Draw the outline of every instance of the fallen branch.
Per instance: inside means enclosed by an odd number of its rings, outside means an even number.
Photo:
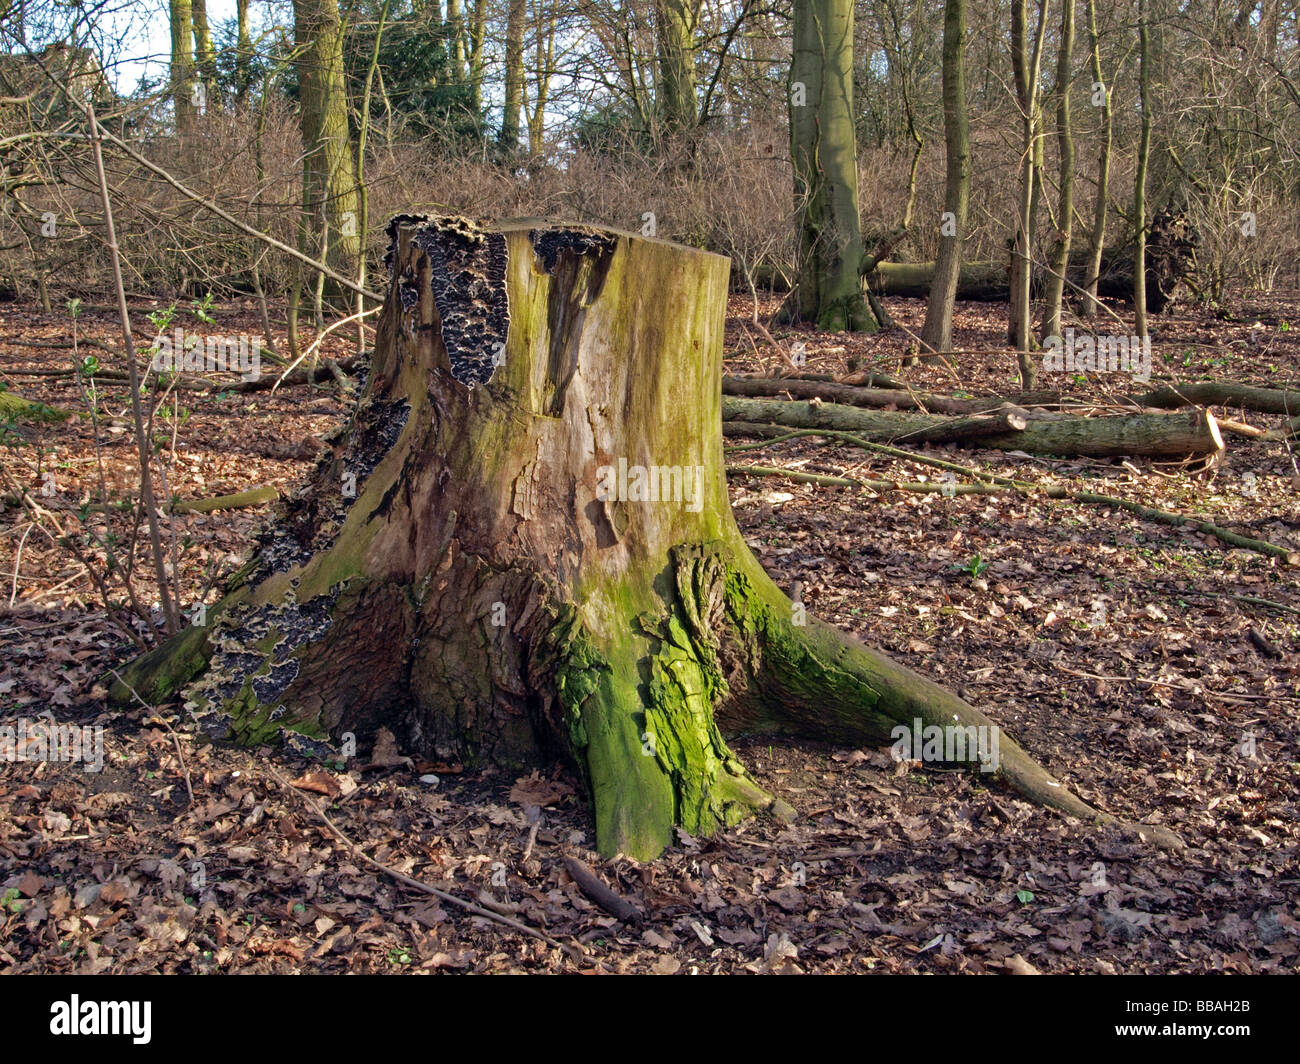
[[[72,415],[67,411],[37,401],[27,399],[5,390],[0,390],[0,418],[7,418],[37,422],[61,422],[66,420]]]
[[[266,485],[238,493],[205,499],[191,500],[174,500],[171,509],[172,513],[206,513],[255,506],[278,500],[279,492],[274,486]]]
[[[562,856],[563,863],[583,894],[607,912],[626,923],[634,924],[642,922],[643,916],[639,909],[621,897],[603,883],[591,868],[577,858],[567,854]]]
[[[727,472],[761,476],[783,476],[793,480],[829,486],[856,486],[878,491],[896,490],[921,493],[940,492],[947,495],[992,494],[1000,490],[1012,490],[1025,495],[1040,493],[1047,497],[1126,510],[1143,519],[1176,527],[1190,527],[1232,546],[1277,558],[1292,567],[1300,567],[1300,551],[1244,536],[1205,520],[1147,506],[1129,500],[1097,493],[1072,490],[1062,485],[1042,485],[995,476],[955,464],[891,448],[896,456],[960,473],[982,482],[974,484],[937,484],[929,482],[913,483],[882,480],[867,480],[797,472],[776,467],[752,466],[727,466]],[[838,437],[874,450],[873,441],[859,440],[847,433],[839,433]],[[789,434],[768,444],[783,442],[797,434]],[[808,432],[797,435],[815,435],[820,433]]]
[[[914,412],[866,410],[834,403],[784,402],[723,396],[722,420],[780,425],[790,428],[827,428],[854,433],[866,439],[885,441],[904,439],[954,443],[1039,454],[1066,456],[1112,457],[1130,455],[1183,457],[1217,453],[1225,447],[1214,417],[1204,409],[1171,415],[1147,414],[1093,418],[1058,415],[1028,415],[1025,429],[985,435],[980,423],[955,423],[949,419]]]
[[[1169,409],[1195,405],[1212,406],[1227,406],[1273,414],[1294,415],[1300,414],[1300,391],[1291,391],[1252,386],[1231,382],[1205,382],[1179,383],[1157,388],[1133,399],[1142,406]]]
[[[279,782],[284,789],[306,804],[313,814],[321,821],[334,837],[344,844],[352,855],[404,885],[428,894],[480,917],[502,924],[563,951],[576,962],[581,962],[582,957],[575,948],[567,945],[517,919],[488,909],[406,875],[371,857],[338,828],[320,808],[295,789],[269,764],[262,762],[262,767]]]

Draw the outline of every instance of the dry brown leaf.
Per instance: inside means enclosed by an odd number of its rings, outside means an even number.
[[[343,789],[331,774],[322,770],[318,770],[303,775],[291,782],[295,788],[320,794],[330,798],[336,798],[342,795]]]
[[[510,792],[510,800],[521,806],[535,806],[539,808],[549,806],[573,794],[573,788],[561,780],[543,779],[535,769],[529,776],[517,779]]]

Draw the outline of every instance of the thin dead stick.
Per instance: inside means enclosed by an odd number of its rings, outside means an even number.
[[[1226,694],[1195,686],[1193,681],[1176,682],[1137,676],[1129,677],[1096,674],[1067,668],[1062,666],[1055,666],[1056,670],[1073,676],[1100,681],[1160,686],[1182,691],[1200,697],[1212,698],[1228,701],[1293,701],[1298,700],[1293,696],[1280,694],[1274,695],[1255,695],[1236,693]]]
[[[1300,615],[1300,608],[1257,597],[1224,592],[1218,592],[1189,589],[1179,589],[1177,595],[1189,595],[1203,597],[1224,598],[1243,603],[1273,610]]]
[[[169,722],[164,719],[153,706],[146,702],[138,692],[114,669],[108,669],[127,689],[138,702],[151,714],[150,723],[161,723],[171,735],[183,774],[190,805],[194,804],[195,800],[190,773],[183,754],[178,735]]]
[[[354,321],[358,321],[372,314],[378,313],[383,310],[383,306],[353,314],[337,321],[326,328],[314,339],[311,345],[296,359],[286,365],[283,372],[271,389],[273,393],[279,386],[299,364],[311,356],[319,347],[321,343],[330,332],[339,327]]]
[[[535,846],[542,819],[541,813],[539,808],[535,817],[533,818],[526,844],[522,854],[521,860],[525,862],[529,859]]]
[[[16,553],[9,604],[12,608],[15,603],[23,550],[26,540],[32,529],[36,527],[36,521],[31,521],[28,525],[20,541]]]
[[[283,788],[298,797],[338,840],[344,844],[354,856],[406,886],[431,895],[476,915],[502,924],[563,951],[575,962],[581,962],[582,957],[575,948],[560,942],[524,922],[488,909],[406,875],[369,856],[331,821],[323,811],[293,788],[270,764],[262,763],[262,767],[280,783]],[[250,758],[249,765],[256,771]]]
[[[1051,498],[1126,510],[1142,519],[1178,527],[1189,527],[1218,539],[1225,544],[1277,558],[1293,567],[1300,566],[1300,551],[1244,536],[1202,519],[1162,510],[1122,498],[1090,492],[1072,490],[1062,485],[1042,485],[993,476],[973,469],[889,447],[887,453],[966,475],[983,483],[967,485],[948,484],[943,486],[884,481],[860,481],[842,477],[801,473],[776,467],[727,467],[727,471],[759,476],[784,476],[794,480],[828,486],[856,486],[879,490],[900,490],[912,492],[942,492],[950,495],[973,494],[990,494],[1001,488],[1024,494],[1041,493]],[[884,449],[884,445],[878,445],[837,430],[800,430],[798,435],[823,435],[844,439],[870,450]],[[796,433],[785,433],[777,443],[793,438]]]
[[[151,453],[141,401],[139,376],[135,358],[131,356],[134,346],[122,272],[121,259],[115,231],[110,194],[100,146],[103,130],[99,127],[92,104],[82,108],[87,121],[102,206],[104,211],[105,239],[112,265],[122,337],[130,383],[130,401],[140,467],[140,485],[141,503],[148,525],[150,545],[167,634],[174,634],[180,627],[179,613],[173,601],[167,577],[161,532],[151,473]]]

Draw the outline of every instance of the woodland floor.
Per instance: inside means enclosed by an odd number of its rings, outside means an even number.
[[[199,745],[172,711],[177,738],[149,712],[109,714],[97,678],[131,654],[75,561],[13,505],[0,511],[0,724],[49,709],[60,722],[104,725],[106,766],[98,775],[74,765],[0,762],[0,972],[338,972],[583,970],[597,972],[1005,972],[1240,972],[1295,971],[1300,964],[1300,597],[1296,576],[1274,560],[1098,507],[1019,496],[870,495],[847,489],[732,477],[731,499],[745,536],[784,589],[800,581],[809,610],[958,690],[1089,801],[1117,815],[1169,825],[1188,845],[1175,855],[1068,822],[969,775],[896,766],[889,752],[738,740],[733,746],[758,780],[801,814],[789,827],[761,817],[708,841],[685,837],[653,865],[598,860],[586,809],[564,777],[527,780],[427,763],[339,774],[275,751]],[[1051,479],[1213,519],[1247,535],[1300,549],[1300,472],[1286,445],[1230,437],[1224,462],[1208,472],[1147,461],[1048,461],[986,450],[944,455],[1021,479]],[[182,394],[173,488],[180,497],[211,497],[271,482],[288,491],[306,475],[323,435],[348,413],[332,386],[245,394]],[[1155,376],[1295,385],[1300,378],[1300,301],[1272,294],[1229,306],[1229,322],[1195,308],[1154,320]],[[954,346],[997,350],[944,366],[900,367],[906,333],[846,339],[806,333],[810,371],[842,372],[851,357],[929,389],[998,395],[1016,389],[1002,306],[960,305]],[[83,420],[27,432],[29,445],[0,457],[34,491],[52,470],[56,494],[40,501],[67,522],[96,485],[92,428]],[[77,409],[76,387],[64,379],[9,375],[18,369],[66,369],[69,337],[67,317],[0,307],[0,378],[28,397]],[[237,565],[267,515],[265,508],[183,518],[182,580],[190,601]],[[556,949],[402,886],[358,859],[312,815],[313,787],[330,792],[330,819],[377,861],[472,901],[483,894],[561,941],[580,940],[589,954],[579,965]],[[915,480],[936,470],[805,439],[736,458],[814,472]],[[560,858],[577,852],[648,916],[641,927],[619,924],[580,894]],[[133,448],[123,419],[108,423],[104,456],[110,494],[133,489]],[[728,327],[729,370],[758,369],[741,328],[750,306],[735,298]],[[1044,380],[1102,403],[1127,377]],[[259,332],[249,306],[220,312],[218,333]],[[81,333],[116,341],[112,317],[83,310]],[[925,312],[920,301],[891,300],[890,312],[915,332]],[[1282,419],[1222,410],[1223,416],[1271,427]],[[124,388],[108,384],[105,407],[120,416]],[[544,807],[531,849],[525,807]],[[1248,636],[1252,627],[1282,655],[1269,657]],[[324,348],[342,358],[348,341],[331,337]]]

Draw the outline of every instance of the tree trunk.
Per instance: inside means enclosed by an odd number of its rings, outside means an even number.
[[[534,44],[533,94],[529,99],[527,77],[524,84],[524,106],[527,113],[528,149],[531,158],[540,159],[544,153],[546,109],[550,96],[550,84],[555,69],[555,41],[557,29],[558,13],[554,7],[538,5],[535,11]]]
[[[888,741],[897,724],[994,727],[987,717],[929,681],[808,617],[776,587],[748,551],[729,509],[721,448],[720,383],[728,261],[710,253],[615,232],[568,228],[485,230],[463,219],[396,219],[392,225],[392,281],[378,330],[372,372],[352,422],[262,540],[262,547],[206,619],[131,665],[112,689],[115,701],[183,699],[211,734],[257,744],[282,733],[294,746],[352,731],[361,739],[385,725],[414,752],[518,768],[566,762],[585,780],[592,798],[599,850],[648,860],[670,843],[674,826],[702,835],[773,803],[727,749],[721,729],[855,743]],[[1004,736],[996,772],[1025,794],[1074,815],[1102,819]]]
[[[963,399],[906,389],[852,385],[846,382],[802,378],[742,377],[724,376],[723,381],[723,396],[763,398],[819,399],[845,405],[876,409],[911,410],[961,416],[991,412],[1008,405],[1024,408],[1048,405],[1059,405],[1066,396],[1061,391],[1040,391],[1005,397],[1001,396]],[[1299,402],[1294,409],[1300,410]]]
[[[965,90],[963,44],[965,29],[965,0],[947,0],[945,7],[942,74],[946,156],[945,216],[941,221],[941,236],[921,339],[933,353],[951,349],[952,320],[960,272],[962,242],[966,229],[970,187],[970,139]]]
[[[1300,411],[1300,391],[1265,388],[1224,381],[1188,382],[1160,387],[1134,398],[1135,402],[1147,407],[1172,408],[1194,405],[1217,405],[1291,416]]]
[[[211,107],[215,102],[214,95],[217,90],[217,73],[216,55],[206,9],[206,0],[190,0],[191,4],[196,66],[199,74],[206,88],[207,103]]]
[[[1013,67],[1018,105],[1021,113],[1021,155],[1016,224],[1013,245],[1009,310],[1009,341],[1017,348],[1022,388],[1033,389],[1037,372],[1037,360],[1034,354],[1031,317],[1031,286],[1034,219],[1036,215],[1040,143],[1039,100],[1039,73],[1049,0],[1039,0],[1037,29],[1031,53],[1028,36],[1028,0],[1013,0],[1011,40]]]
[[[507,161],[513,160],[519,149],[520,135],[520,119],[523,102],[524,79],[523,42],[526,0],[509,0],[505,48],[504,103],[503,119],[498,144]]]
[[[1089,99],[1099,104],[1101,112],[1101,145],[1099,150],[1097,186],[1093,223],[1090,234],[1087,263],[1083,286],[1085,292],[1081,314],[1084,319],[1091,319],[1099,313],[1098,289],[1106,227],[1113,120],[1110,104],[1110,87],[1103,82],[1095,0],[1087,0],[1087,12],[1091,65],[1094,81]]]
[[[446,6],[448,41],[448,53],[451,63],[453,83],[457,85],[466,84],[469,80],[468,57],[466,42],[465,25],[461,0],[447,0]]]
[[[695,74],[695,33],[699,10],[699,0],[656,0],[655,9],[658,32],[659,68],[658,104],[665,129],[671,131],[690,129],[696,125],[698,116]]]
[[[170,63],[170,87],[177,133],[183,137],[192,127],[195,114],[194,83],[194,62],[192,40],[192,16],[190,0],[170,0],[169,9],[171,50]]]
[[[303,148],[303,203],[309,229],[316,226],[317,247],[303,247],[303,252],[317,251],[319,258],[345,277],[356,276],[361,247],[358,223],[357,178],[349,125],[343,62],[343,32],[336,0],[294,0],[296,61],[300,90],[300,126]]]
[[[1063,0],[1062,17],[1055,87],[1057,136],[1059,160],[1059,183],[1057,217],[1057,236],[1053,246],[1046,283],[1045,304],[1042,325],[1042,337],[1061,337],[1061,313],[1071,246],[1074,206],[1073,192],[1075,159],[1075,148],[1071,124],[1070,91],[1073,77],[1072,66],[1074,38],[1074,18],[1075,0]]]
[[[1146,241],[1147,233],[1145,207],[1146,180],[1149,154],[1151,127],[1149,89],[1149,70],[1150,62],[1148,26],[1144,0],[1139,0],[1139,93],[1141,113],[1141,122],[1134,183],[1133,218],[1136,229],[1134,252],[1133,291],[1135,329],[1140,338],[1148,335],[1146,277]]]
[[[878,264],[866,278],[868,285],[882,295],[894,297],[927,298],[934,287],[935,262],[903,263],[884,262]],[[955,291],[955,299],[981,301],[1005,301],[1010,289],[1007,263],[969,262],[960,264]]]
[[[1179,217],[1163,212],[1151,220],[1146,245],[1146,298],[1148,311],[1158,314],[1179,297],[1185,279],[1195,265],[1195,248],[1188,243]],[[1072,249],[1067,273],[1071,283],[1082,288],[1090,273],[1099,296],[1131,304],[1134,293],[1134,252],[1131,246],[1105,249],[1098,271],[1093,272],[1090,249]],[[881,262],[865,278],[872,291],[891,297],[926,298],[933,285],[935,262],[910,263]],[[961,264],[958,277],[956,299],[976,301],[1006,301],[1010,295],[1012,271],[1005,262],[970,262]],[[759,283],[774,282],[781,291],[782,276],[771,268],[759,266],[754,272]],[[1031,290],[1041,281],[1042,273],[1031,274]]]
[[[859,276],[864,256],[857,192],[857,167],[853,101],[853,0],[796,0],[794,8],[794,49],[789,88],[789,111],[796,208],[801,211],[798,288],[793,299],[787,303],[787,316],[795,320],[812,322],[829,331],[875,331],[876,325],[863,296]]]
[[[474,123],[478,124],[481,120],[483,108],[483,86],[486,60],[485,49],[487,30],[488,0],[474,0],[468,32],[468,62],[471,105]]]
[[[241,104],[245,101],[252,84],[252,63],[253,55],[249,19],[249,0],[236,0],[236,47],[235,66],[236,100]]]

